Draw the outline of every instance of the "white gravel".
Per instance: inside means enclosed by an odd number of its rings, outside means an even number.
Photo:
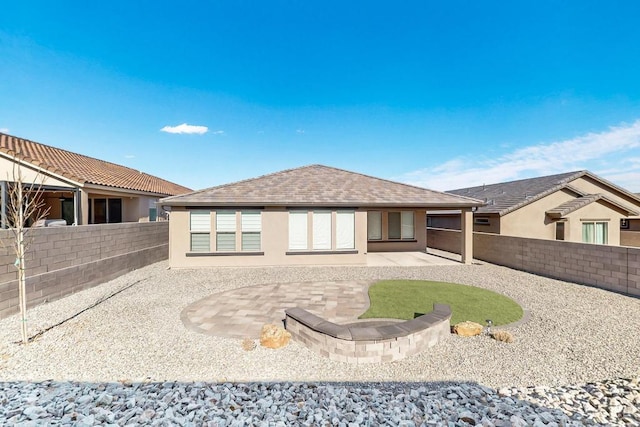
[[[43,380],[97,382],[129,381],[232,382],[255,381],[344,381],[348,382],[377,381],[421,382],[444,381],[475,383],[491,387],[554,386],[580,384],[608,379],[637,377],[640,373],[640,300],[594,288],[554,280],[487,264],[421,267],[332,267],[169,270],[165,261],[141,269],[89,290],[28,310],[28,325],[32,334],[72,315],[119,289],[132,286],[67,322],[48,331],[27,346],[19,345],[19,323],[17,315],[0,321],[0,381],[34,381]],[[379,279],[384,278],[430,279],[475,285],[506,294],[522,304],[530,314],[529,321],[511,329],[516,341],[511,344],[500,343],[486,337],[462,338],[455,336],[420,354],[395,363],[359,366],[330,361],[294,342],[280,351],[261,348],[248,352],[242,349],[240,340],[213,337],[189,331],[181,324],[180,313],[187,305],[213,293],[256,284],[322,280]]]

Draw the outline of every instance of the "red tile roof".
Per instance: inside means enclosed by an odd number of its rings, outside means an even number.
[[[154,176],[123,166],[35,142],[6,134],[0,133],[0,152],[36,166],[47,171],[69,179],[82,184],[91,184],[122,189],[152,193],[162,196],[170,196],[188,193],[190,189]]]
[[[162,199],[162,204],[176,206],[290,206],[377,207],[441,207],[456,208],[480,206],[484,203],[476,199],[435,191],[321,165],[310,165],[198,191],[191,193]]]

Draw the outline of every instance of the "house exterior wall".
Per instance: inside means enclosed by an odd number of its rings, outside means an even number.
[[[640,231],[621,230],[620,235],[620,246],[640,247]]]
[[[366,264],[367,240],[367,211],[362,209],[355,209],[354,240],[355,248],[351,250],[336,250],[334,241],[332,250],[322,251],[289,251],[289,210],[283,207],[268,207],[261,210],[261,250],[257,252],[216,253],[215,251],[200,253],[190,252],[190,210],[183,207],[172,207],[169,224],[170,245],[169,256],[171,268],[181,268],[219,266],[259,266],[282,265],[333,265]],[[195,210],[211,210],[210,248],[215,248],[215,209],[205,209],[199,208]],[[220,210],[234,210],[238,211],[247,210],[246,208],[225,208]],[[327,208],[321,210],[330,210],[334,212],[343,209]],[[309,242],[311,242],[312,230],[309,226]],[[333,221],[333,234],[335,237],[335,221]]]
[[[560,190],[532,203],[505,215],[501,217],[500,234],[510,236],[551,240],[556,240],[556,225],[558,221],[547,216],[545,212],[575,198],[564,190]],[[564,217],[565,223],[565,241],[582,242],[582,221],[603,221],[607,223],[608,239],[606,244],[616,246],[620,245],[620,219],[626,218],[622,212],[603,201],[596,201],[573,212]],[[484,232],[484,230],[475,228],[475,231]]]
[[[539,200],[533,202],[521,208],[502,216],[501,221],[500,234],[509,236],[548,239],[555,239],[555,222],[545,215],[547,211],[576,198],[564,191],[560,190],[549,195]]]
[[[155,206],[155,204],[160,199],[156,197],[141,196],[135,197],[123,198],[123,221],[128,222],[149,222],[149,209]]]
[[[461,219],[459,213],[451,214],[449,213],[443,214],[435,212],[427,214],[427,226],[435,228],[451,229],[460,230],[461,228]]]
[[[500,234],[502,229],[501,218],[498,214],[490,213],[492,214],[476,213],[475,212],[473,222],[473,232],[482,232]],[[486,219],[489,223],[480,223],[479,220],[482,219]]]
[[[89,217],[90,204],[95,203],[96,199],[121,199],[121,208],[122,222],[149,222],[149,208],[159,200],[159,198],[134,193],[120,192],[111,192],[103,191],[101,192],[87,192],[86,213],[83,209],[83,218],[86,214],[87,223],[94,224],[95,218]]]
[[[640,248],[623,247],[516,237],[474,232],[474,258],[480,260],[545,276],[601,288],[640,297]],[[460,253],[454,243],[460,240],[460,230],[429,229],[429,247]]]
[[[27,297],[28,307],[39,305],[105,282],[135,269],[167,259],[168,253],[168,222],[157,223],[131,223],[42,228],[29,229],[29,236],[33,239],[26,256],[27,276]],[[17,273],[14,265],[15,255],[12,250],[12,232],[8,230],[0,230],[0,238],[3,244],[0,248],[0,319],[18,311],[18,296]]]
[[[474,213],[473,228],[473,232],[484,232],[500,234],[500,217],[498,214],[490,213]],[[461,213],[451,214],[440,214],[436,212],[427,214],[428,227],[447,229],[460,230],[461,228]],[[478,219],[486,220],[488,223],[480,223]]]
[[[567,225],[565,229],[569,236],[565,236],[565,240],[575,242],[582,243],[582,223],[590,221],[607,222],[608,241],[607,245],[620,246],[620,219],[626,217],[616,210],[597,202],[591,204],[568,215],[567,216]]]

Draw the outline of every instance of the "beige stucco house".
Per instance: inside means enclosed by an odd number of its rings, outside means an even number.
[[[162,218],[162,211],[158,212],[156,204],[160,198],[190,192],[190,189],[142,172],[129,168],[10,135],[0,133],[0,189],[2,205],[0,209],[2,228],[8,227],[7,212],[8,192],[15,181],[19,166],[23,184],[41,184],[43,201],[49,209],[48,219],[63,219],[68,225],[75,224],[80,225],[106,223],[151,221]]]
[[[478,208],[474,213],[474,231],[500,234],[509,236],[614,245],[621,245],[621,228],[629,218],[640,214],[640,197],[588,171],[577,171],[566,173],[489,185],[485,185],[448,191],[451,194],[476,198],[484,201],[486,205]],[[428,227],[438,228],[459,229],[458,215],[454,212],[428,212]]]
[[[483,205],[481,201],[468,197],[443,193],[320,165],[311,165],[186,194],[162,199],[159,204],[170,210],[170,267],[258,265],[307,265],[366,264],[367,252],[408,251],[426,251],[426,210],[459,209],[459,221],[465,230],[461,235],[461,250],[464,262],[470,262],[472,256],[471,209]]]

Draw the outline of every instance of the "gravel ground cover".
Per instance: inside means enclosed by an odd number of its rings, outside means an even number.
[[[535,399],[542,399],[544,408],[554,408],[545,396],[562,396],[555,409],[576,412],[582,421],[589,419],[590,407],[596,410],[604,424],[622,422],[624,414],[630,426],[638,418],[626,407],[638,408],[637,385],[640,363],[640,300],[602,290],[536,276],[488,264],[417,267],[331,267],[168,270],[166,261],[135,271],[103,285],[30,310],[28,316],[30,331],[35,333],[68,318],[101,299],[105,301],[45,333],[27,346],[19,345],[19,325],[17,315],[0,321],[0,381],[4,381],[0,402],[2,408],[11,407],[7,402],[31,396],[21,407],[40,407],[42,396],[63,395],[58,389],[83,390],[84,404],[97,408],[96,398],[115,382],[113,397],[137,384],[157,390],[149,399],[159,399],[158,390],[170,383],[188,389],[191,382],[212,383],[201,387],[226,396],[221,390],[249,382],[248,390],[265,390],[261,382],[301,388],[306,399],[307,387],[315,383],[334,382],[354,384],[340,387],[340,393],[360,390],[364,395],[387,396],[392,409],[412,391],[424,394],[439,382],[476,384],[467,393],[483,393],[490,389],[500,405],[490,422],[499,421],[511,410],[506,407],[521,399],[536,408]],[[261,348],[247,352],[242,349],[241,340],[215,337],[187,331],[180,321],[180,311],[189,304],[211,294],[240,287],[270,283],[325,280],[377,280],[382,279],[416,279],[446,281],[483,287],[511,297],[529,311],[529,320],[510,329],[516,341],[509,345],[485,337],[463,338],[455,336],[422,353],[394,363],[357,366],[330,361],[294,342],[280,351]],[[605,401],[603,391],[588,392],[586,410],[580,399],[571,399],[571,390],[602,389],[621,378],[631,379],[617,389],[624,400],[620,405]],[[433,404],[452,417],[467,406],[456,404],[450,394],[433,396]],[[531,424],[537,421],[523,413],[509,422]],[[545,424],[562,421],[562,414],[553,412]],[[406,393],[393,388],[399,383],[410,385]],[[481,405],[482,397],[474,397],[468,405]],[[38,409],[31,410],[32,422],[39,420]],[[5,412],[4,419],[23,416]],[[171,396],[185,398],[180,389]],[[434,393],[449,390],[440,386]],[[451,403],[456,414],[446,409]],[[231,418],[242,424],[247,419]],[[224,414],[234,414],[229,406]],[[476,413],[479,423],[484,415]]]

